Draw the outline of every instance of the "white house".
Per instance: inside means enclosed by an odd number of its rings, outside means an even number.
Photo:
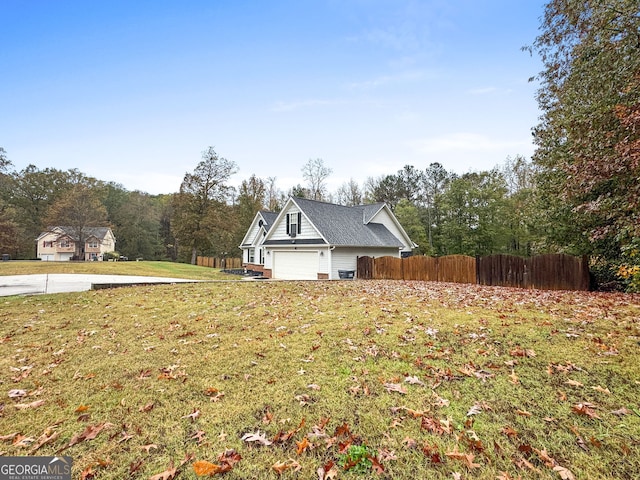
[[[243,265],[248,269],[262,272],[265,277],[277,279],[339,279],[341,272],[356,272],[357,258],[361,256],[388,256],[399,257],[410,254],[416,246],[410,239],[387,204],[375,204],[350,207],[305,199],[290,197],[278,215],[271,212],[258,212],[240,246],[243,252]]]
[[[67,261],[72,259],[76,253],[76,244],[78,240],[73,233],[74,229],[70,227],[59,226],[55,226],[40,234],[37,239],[37,258],[46,261]],[[111,229],[107,227],[90,227],[85,230],[86,235],[86,239],[84,243],[84,248],[80,249],[83,259],[88,261],[93,260],[102,261],[105,253],[115,251],[115,238]]]

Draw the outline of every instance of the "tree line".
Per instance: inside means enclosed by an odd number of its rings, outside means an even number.
[[[432,255],[460,254],[479,255],[494,253],[531,254],[542,247],[532,228],[531,196],[534,192],[533,165],[520,156],[507,160],[501,168],[458,175],[448,171],[440,163],[433,163],[423,170],[408,165],[396,173],[368,179],[361,184],[352,179],[333,192],[328,192],[327,181],[332,173],[322,159],[310,159],[301,169],[305,183],[284,191],[278,187],[276,178],[261,179],[253,174],[235,189],[228,181],[238,170],[236,163],[218,155],[213,147],[208,147],[194,170],[186,173],[177,193],[159,195],[127,190],[121,185],[93,178],[75,169],[64,171],[52,168],[39,169],[31,165],[20,171],[13,170],[5,151],[1,149],[0,250],[16,258],[35,258],[35,237],[53,225],[110,226],[116,236],[118,253],[126,256],[195,262],[196,256],[237,256],[242,239],[258,210],[279,211],[289,195],[348,205],[383,202],[390,206],[418,247],[417,252]]]
[[[523,255],[554,252],[591,256],[592,268],[602,283],[612,283],[640,292],[640,16],[636,0],[587,1],[553,0],[547,2],[538,38],[524,50],[541,57],[544,69],[534,78],[540,83],[536,97],[542,113],[539,124],[532,129],[537,149],[530,160],[516,154],[490,170],[455,174],[436,161],[419,167],[408,165],[396,172],[359,182],[353,178],[331,193],[327,187],[332,171],[321,158],[310,159],[300,168],[305,183],[284,191],[278,188],[276,178],[263,179],[252,175],[235,188],[228,181],[238,170],[237,164],[218,155],[210,146],[194,170],[185,174],[178,193],[151,195],[86,176],[77,170],[39,169],[32,165],[15,172],[5,150],[0,149],[0,251],[16,258],[32,258],[35,253],[34,238],[49,225],[86,222],[113,227],[120,253],[132,257],[195,262],[196,256],[238,256],[238,247],[257,210],[279,211],[289,194],[347,205],[386,201],[412,239],[419,245],[416,253],[432,255],[464,254],[473,256],[500,253]]]

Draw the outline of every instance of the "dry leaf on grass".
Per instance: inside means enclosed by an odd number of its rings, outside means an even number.
[[[563,467],[558,465],[553,468],[553,470],[557,472],[560,476],[562,480],[575,480],[573,473],[569,470]]]
[[[196,419],[200,417],[201,413],[199,409],[194,409],[194,411],[190,414],[185,415],[180,418],[188,418],[192,420],[190,421],[195,421]]]
[[[407,393],[407,389],[403,385],[395,383],[384,383],[384,388],[389,392],[396,392],[401,394],[405,394]]]
[[[266,438],[265,434],[258,431],[255,433],[247,433],[243,435],[241,439],[246,442],[256,442],[262,445],[267,446],[271,445],[273,443]]]
[[[271,468],[279,475],[281,475],[287,470],[292,469],[293,471],[297,471],[301,470],[302,466],[296,460],[292,459],[288,459],[287,461],[283,462],[279,461],[273,464]]]
[[[44,405],[45,401],[43,400],[36,400],[38,401],[31,402],[27,404],[16,404],[14,405],[16,409],[21,410],[28,409],[37,408],[43,405]]]
[[[88,425],[83,432],[80,433],[73,436],[68,445],[59,450],[55,453],[58,453],[79,443],[84,441],[91,440],[95,439],[103,430],[108,428],[113,427],[113,424],[106,422],[102,422],[95,425]]]

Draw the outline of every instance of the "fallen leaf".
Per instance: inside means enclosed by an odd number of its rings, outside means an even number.
[[[477,403],[470,408],[466,415],[467,416],[477,415],[481,413],[482,413],[483,409],[481,405]]]
[[[580,403],[573,406],[572,409],[577,414],[586,416],[590,418],[600,419],[600,418],[595,411],[594,405],[588,402]]]
[[[11,389],[13,390],[9,390],[8,394],[9,398],[19,398],[23,397],[27,395],[27,393],[25,390],[17,389]]]
[[[204,460],[194,462],[193,467],[195,474],[199,476],[203,476],[207,475],[211,476],[219,472],[220,466]]]
[[[29,453],[31,456],[35,452],[41,447],[54,441],[59,437],[59,432],[54,432],[51,428],[47,428],[43,433],[36,441],[36,442],[32,447]]]
[[[189,418],[193,421],[195,421],[201,414],[200,410],[198,409],[194,409],[194,411],[190,414],[185,415],[180,418]]]
[[[406,448],[411,449],[415,448],[417,445],[417,444],[416,440],[408,436],[404,438],[402,442],[406,447]]]
[[[583,384],[580,382],[570,379],[564,382],[564,383],[571,386],[578,387],[583,387]]]
[[[44,405],[45,401],[43,400],[39,400],[26,404],[14,404],[15,408],[20,410],[27,409],[36,408],[41,406]]]
[[[279,476],[285,471],[289,469],[293,469],[293,471],[298,471],[302,468],[300,464],[295,460],[293,459],[289,459],[285,462],[281,462],[279,461],[272,465],[272,469],[277,472]]]
[[[27,447],[31,445],[35,440],[34,438],[24,436],[20,434],[14,438],[13,442],[12,442],[14,446],[19,447]]]
[[[175,477],[177,473],[178,469],[172,466],[166,470],[158,474],[154,475],[149,478],[149,480],[173,480]]]
[[[381,474],[384,473],[384,467],[377,457],[369,455],[367,458],[372,464],[372,468],[377,474]]]
[[[323,466],[318,468],[317,472],[318,476],[318,480],[330,480],[336,478],[338,474],[338,471],[333,461],[329,461]]]
[[[554,472],[555,471],[559,474],[562,480],[575,480],[575,478],[572,472],[566,468],[559,465],[558,465],[553,468]]]
[[[444,453],[447,457],[462,461],[464,462],[469,469],[479,468],[482,466],[473,462],[475,455],[470,453],[466,454],[458,451],[458,446],[456,445],[453,451]]]
[[[620,409],[613,411],[609,412],[612,414],[619,416],[623,416],[631,414],[632,412],[626,408],[625,407],[621,407]]]
[[[282,475],[286,470],[290,468],[290,465],[288,463],[279,461],[274,464],[273,464],[271,468],[279,474],[277,475]]]
[[[273,443],[266,438],[265,434],[258,431],[255,433],[247,433],[243,435],[241,439],[246,442],[256,442],[262,445],[267,446],[271,445]]]
[[[80,406],[76,408],[74,412],[76,413],[80,413],[85,412],[88,410],[89,410],[90,406],[88,405],[80,405]]]
[[[298,442],[296,442],[297,447],[296,451],[298,455],[302,454],[303,452],[312,447],[312,443],[311,445],[307,438],[308,437],[304,437],[302,441]]]
[[[425,384],[416,376],[408,376],[406,377],[405,378],[405,382],[411,384],[415,385],[419,385],[424,386]]]
[[[599,385],[598,386],[592,387],[591,387],[592,389],[601,393],[604,393],[608,395],[611,395],[611,393],[609,389],[608,388],[604,388]]]
[[[545,448],[541,449],[541,450],[534,448],[533,449],[533,450],[543,462],[547,467],[552,468],[557,465],[557,462],[551,457],[549,455]]]
[[[517,460],[516,459],[515,463],[518,467],[522,469],[526,468],[530,470],[539,474],[542,472],[531,463],[525,459],[521,458]]]
[[[150,453],[150,450],[154,449],[158,449],[158,445],[154,444],[150,444],[142,446],[138,447],[142,450],[144,450],[148,453]]]
[[[397,460],[397,456],[394,451],[390,451],[385,448],[383,448],[378,450],[378,454],[381,460],[382,461],[386,461]]]
[[[403,385],[395,383],[384,383],[384,388],[389,392],[396,392],[401,394],[405,394],[407,393],[407,389]]]
[[[113,424],[107,422],[103,422],[95,425],[88,425],[83,432],[80,433],[73,436],[68,445],[59,450],[55,453],[59,453],[59,452],[77,444],[83,441],[92,440],[96,438],[105,428],[113,427]]]

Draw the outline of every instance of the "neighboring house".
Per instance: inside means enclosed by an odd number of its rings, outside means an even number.
[[[73,229],[69,227],[59,226],[55,226],[44,232],[37,238],[37,258],[46,261],[67,261],[73,259],[76,252],[76,245],[77,239],[73,233]],[[115,252],[115,238],[111,229],[107,227],[89,227],[86,231],[87,234],[84,246],[81,250],[83,260],[91,260],[102,261],[106,252]]]
[[[243,252],[243,265],[248,269],[262,272],[265,277],[279,279],[339,279],[341,272],[356,272],[357,258],[361,256],[389,256],[398,257],[410,255],[415,245],[410,239],[386,203],[350,207],[305,199],[290,197],[279,214],[268,212],[259,212],[254,219],[240,247]]]

